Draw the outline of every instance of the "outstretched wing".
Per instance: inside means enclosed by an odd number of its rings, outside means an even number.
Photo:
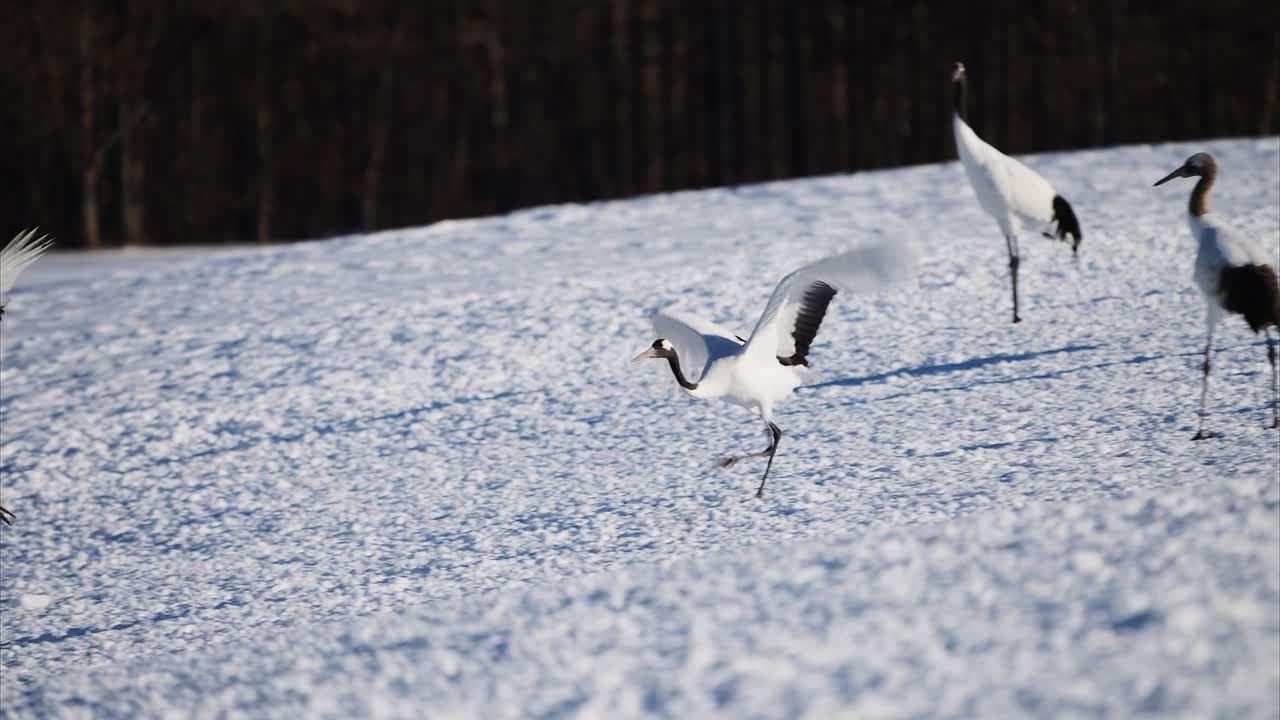
[[[774,291],[748,342],[746,353],[776,356],[784,365],[807,365],[807,354],[832,299],[839,293],[866,293],[886,288],[915,276],[916,252],[907,242],[885,242],[866,246],[804,266],[783,278]]]
[[[0,295],[8,293],[23,270],[41,256],[51,246],[52,241],[47,235],[36,237],[37,229],[34,228],[20,233],[0,252]]]
[[[655,312],[652,321],[657,336],[668,340],[676,349],[684,375],[692,382],[697,382],[709,364],[722,357],[738,352],[742,344],[733,334],[713,323],[672,307]]]

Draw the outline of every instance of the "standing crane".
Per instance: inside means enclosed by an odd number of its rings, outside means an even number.
[[[1066,243],[1069,235],[1073,256],[1077,255],[1082,236],[1079,223],[1071,206],[1043,177],[1019,161],[1004,154],[980,138],[965,121],[967,74],[963,64],[957,61],[952,67],[951,77],[954,107],[953,128],[958,155],[981,205],[997,222],[1006,240],[1012,287],[1013,323],[1020,322],[1018,294],[1018,273],[1020,262],[1017,235],[1025,228],[1032,228],[1051,238],[1055,236]]]
[[[1270,326],[1280,327],[1280,285],[1270,255],[1255,243],[1235,233],[1217,217],[1207,211],[1207,197],[1216,179],[1218,166],[1211,155],[1202,152],[1191,156],[1178,168],[1154,184],[1158,186],[1176,178],[1199,177],[1191,193],[1188,205],[1188,220],[1192,235],[1198,246],[1193,277],[1206,302],[1206,341],[1204,354],[1198,431],[1192,440],[1201,440],[1213,436],[1204,429],[1213,337],[1216,326],[1228,313],[1241,315],[1255,334],[1260,331],[1264,333],[1271,372],[1273,416],[1271,428],[1280,428],[1280,370],[1277,366],[1277,350],[1270,333]]]

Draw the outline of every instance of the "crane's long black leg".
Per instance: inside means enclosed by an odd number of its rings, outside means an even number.
[[[773,451],[773,447],[774,441],[772,431],[768,430],[770,437],[770,445],[761,451],[747,454],[742,456],[732,456],[719,459],[715,462],[716,466],[723,469],[731,467],[741,460],[762,457],[770,456]]]
[[[762,498],[763,494],[763,490],[782,434],[782,432],[772,421],[767,422],[772,435],[772,442],[768,451],[768,460],[765,472],[755,496],[757,498]]]
[[[1009,257],[1009,265],[1011,276],[1013,308],[1013,317],[1012,322],[1017,323],[1021,321],[1018,310],[1018,270],[1020,262],[1016,238],[1011,235],[1006,235],[1006,240]]]
[[[1275,341],[1271,339],[1270,328],[1265,328],[1264,333],[1267,344],[1267,355],[1271,369],[1273,420],[1271,428],[1280,428],[1280,368],[1277,364],[1277,352],[1276,345],[1280,338]]]
[[[1192,440],[1200,440],[1212,437],[1204,431],[1204,424],[1206,413],[1207,394],[1211,367],[1211,358],[1213,331],[1212,324],[1209,329],[1205,347],[1204,358],[1202,368],[1202,390],[1200,402],[1198,431]]]

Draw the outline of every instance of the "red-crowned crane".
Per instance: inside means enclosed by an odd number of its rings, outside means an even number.
[[[3,317],[7,296],[22,271],[41,256],[50,247],[52,240],[47,236],[36,237],[37,230],[33,229],[17,234],[0,253],[0,318]],[[11,526],[15,515],[0,505],[0,520]]]
[[[1271,372],[1273,419],[1271,427],[1280,429],[1280,370],[1277,366],[1276,347],[1271,338],[1270,327],[1275,326],[1280,332],[1280,283],[1268,252],[1250,240],[1235,233],[1217,217],[1207,212],[1207,197],[1216,179],[1218,166],[1210,154],[1201,152],[1191,156],[1178,168],[1154,184],[1158,186],[1174,178],[1199,177],[1191,193],[1188,205],[1188,219],[1192,235],[1198,245],[1194,269],[1194,280],[1206,300],[1206,341],[1203,360],[1199,426],[1193,441],[1212,437],[1204,429],[1213,337],[1216,326],[1227,313],[1241,314],[1254,333],[1264,332]]]
[[[1069,235],[1073,256],[1077,253],[1082,237],[1079,223],[1070,204],[1056,192],[1048,181],[1019,161],[1004,154],[980,138],[965,121],[967,75],[963,63],[957,62],[952,65],[951,78],[954,104],[953,129],[958,155],[981,205],[997,222],[1006,240],[1011,275],[1014,323],[1020,322],[1018,295],[1018,272],[1020,261],[1017,235],[1026,227],[1066,242]]]
[[[692,398],[718,399],[746,408],[761,417],[768,426],[770,445],[762,452],[718,460],[719,467],[728,467],[745,458],[768,457],[768,463],[755,497],[760,499],[783,431],[773,421],[773,407],[800,385],[814,382],[818,377],[809,370],[808,353],[831,300],[840,292],[869,292],[913,277],[917,257],[908,245],[877,244],[867,246],[806,265],[784,277],[775,288],[749,339],[745,340],[713,324],[670,309],[656,313],[652,322],[659,339],[632,360],[666,359],[677,382]]]

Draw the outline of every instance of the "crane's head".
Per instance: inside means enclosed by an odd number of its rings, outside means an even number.
[[[952,82],[960,82],[966,78],[966,71],[963,62],[952,62],[950,78]]]
[[[646,359],[667,359],[676,357],[676,353],[675,349],[670,342],[663,338],[659,338],[653,342],[651,346],[636,356],[632,362],[639,362]]]
[[[1217,166],[1212,156],[1207,153],[1202,152],[1191,156],[1178,168],[1152,185],[1157,186],[1175,178],[1192,177],[1202,177],[1213,173]]]

